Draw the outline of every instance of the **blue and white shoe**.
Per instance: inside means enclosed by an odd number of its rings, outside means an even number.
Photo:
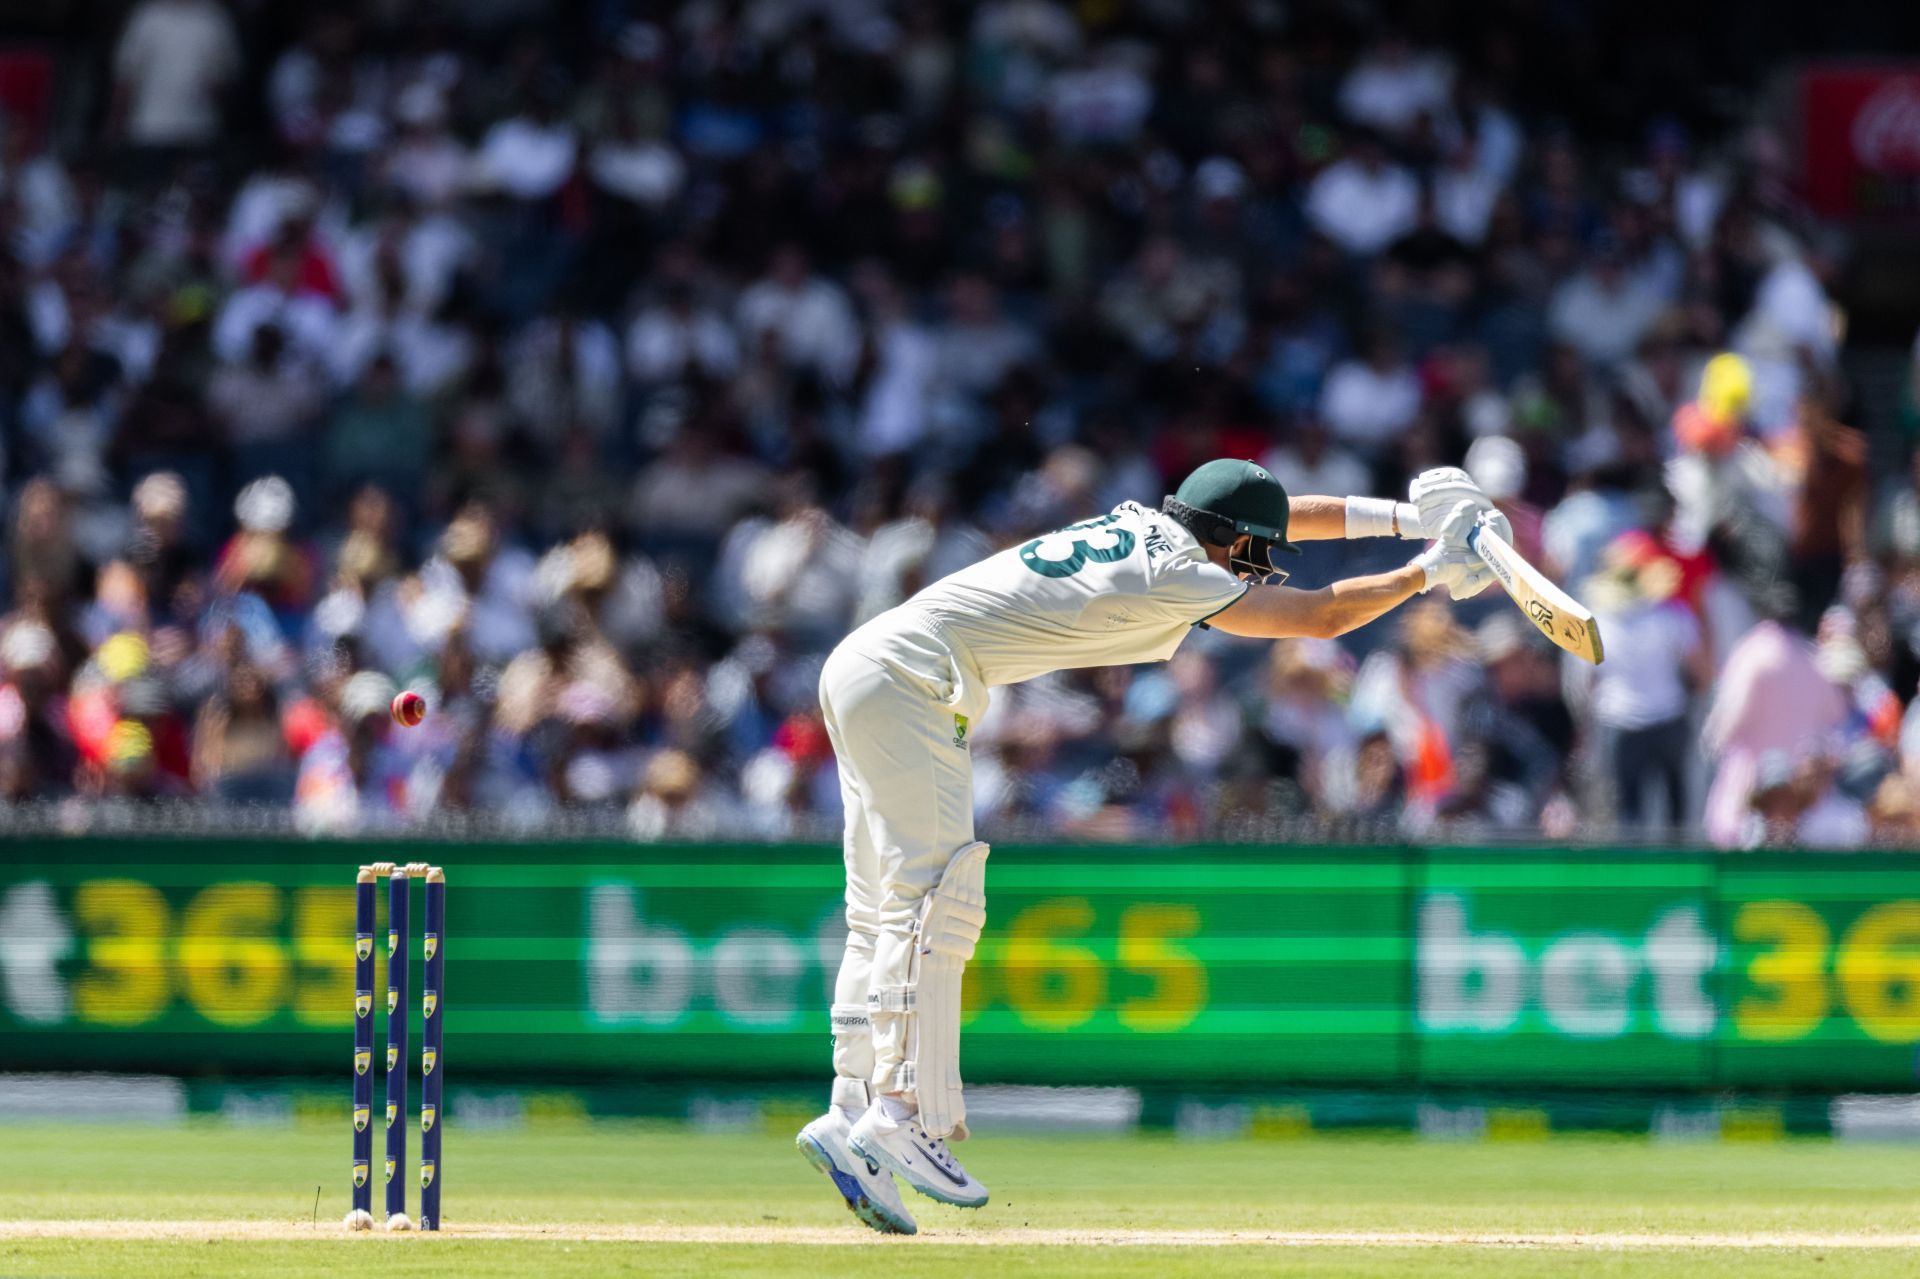
[[[889,1117],[878,1099],[852,1127],[847,1146],[854,1157],[887,1170],[906,1181],[916,1191],[943,1203],[964,1208],[977,1208],[988,1203],[988,1191],[956,1159],[944,1140],[929,1135],[913,1116],[899,1121]]]
[[[917,1234],[917,1225],[905,1207],[891,1174],[878,1164],[852,1155],[848,1147],[850,1124],[837,1107],[807,1124],[797,1136],[796,1145],[808,1162],[828,1177],[851,1211],[861,1222],[880,1233],[910,1235]]]

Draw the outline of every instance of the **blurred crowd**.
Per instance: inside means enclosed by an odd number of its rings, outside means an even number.
[[[814,695],[821,657],[847,629],[977,556],[1132,498],[1153,503],[1206,458],[1258,457],[1294,492],[1398,494],[1421,467],[1462,462],[1511,516],[1520,549],[1593,604],[1610,654],[1597,670],[1562,658],[1497,592],[1459,608],[1424,600],[1344,641],[1259,645],[1202,632],[1168,665],[1066,673],[998,692],[972,743],[982,830],[1079,839],[1254,838],[1294,819],[1365,820],[1397,831],[1589,838],[1675,829],[1731,847],[1914,840],[1920,819],[1920,484],[1857,421],[1831,288],[1847,245],[1803,213],[1778,136],[1648,111],[1624,139],[1554,111],[1541,31],[1484,22],[1478,40],[1443,44],[1371,5],[845,1],[271,6],[137,0],[42,119],[7,118],[0,150],[0,419],[7,542],[0,587],[0,796],[13,801],[102,796],[291,804],[305,829],[342,832],[471,813],[534,829],[571,809],[609,814],[640,839],[810,835],[837,830],[839,797]],[[1404,560],[1403,543],[1313,546],[1294,579],[1310,585]],[[423,727],[393,726],[388,703],[405,686],[429,698]]]

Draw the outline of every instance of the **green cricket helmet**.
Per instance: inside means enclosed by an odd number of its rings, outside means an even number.
[[[1286,534],[1290,511],[1289,498],[1282,484],[1264,468],[1251,461],[1223,458],[1207,462],[1188,475],[1174,494],[1164,498],[1162,510],[1204,543],[1229,548],[1235,547],[1243,536],[1249,539],[1243,552],[1230,557],[1230,569],[1238,575],[1262,579],[1287,575],[1271,561],[1275,551],[1299,552],[1300,548],[1287,541]]]

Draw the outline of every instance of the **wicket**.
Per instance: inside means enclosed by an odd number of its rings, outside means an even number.
[[[371,1128],[375,883],[382,875],[388,879],[385,1199],[386,1229],[403,1232],[414,1226],[406,1213],[405,1165],[408,1080],[408,1029],[410,882],[415,877],[425,880],[422,1012],[421,1192],[419,1229],[433,1231],[440,1227],[443,1069],[442,981],[444,968],[445,880],[442,868],[424,863],[380,863],[360,866],[356,875],[352,1205],[345,1222],[349,1229],[371,1229]]]

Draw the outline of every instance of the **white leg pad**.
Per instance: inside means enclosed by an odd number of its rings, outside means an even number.
[[[967,1137],[963,1089],[959,1066],[959,1028],[963,971],[973,955],[986,921],[984,878],[989,845],[976,841],[956,851],[933,890],[923,900],[911,934],[883,934],[878,941],[868,1005],[876,1054],[875,1086],[879,1091],[909,1093],[918,1104],[920,1125],[933,1136],[958,1141]]]

